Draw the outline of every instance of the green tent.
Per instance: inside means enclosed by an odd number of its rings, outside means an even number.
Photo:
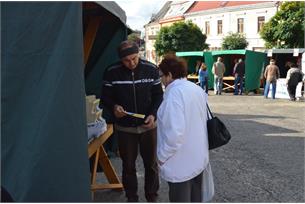
[[[199,60],[204,61],[204,52],[198,51],[194,51],[190,52],[176,52],[176,56],[185,58],[188,64],[188,73],[195,73],[196,69],[195,71],[196,61]]]
[[[192,51],[190,52],[176,52],[176,56],[185,58],[187,62],[188,66],[188,73],[190,74],[195,73],[195,68],[197,60],[200,60],[206,64],[208,71],[209,76],[208,77],[209,79],[208,84],[209,88],[213,88],[213,77],[214,77],[211,70],[212,68],[213,62],[213,58],[211,54],[211,52],[196,51]]]
[[[98,93],[102,82],[100,78],[95,78],[91,75],[102,73],[105,66],[116,60],[115,48],[121,41],[126,39],[128,30],[125,24],[126,18],[125,13],[115,2],[85,2],[1,2],[1,111],[1,186],[5,188],[16,202],[91,202],[89,161],[88,160],[87,127],[85,104],[85,93]],[[96,28],[95,38],[86,38],[87,28]]]
[[[221,51],[203,52],[177,52],[176,55],[180,57],[186,57],[194,59],[198,59],[198,56],[202,57],[204,61],[208,68],[209,74],[209,88],[213,88],[214,77],[211,70],[214,62],[216,61],[219,56],[223,57],[226,68],[225,76],[232,76],[233,69],[234,65],[234,59],[241,58],[245,60],[245,91],[248,91],[258,89],[260,86],[261,72],[262,74],[263,69],[266,65],[267,58],[266,53],[259,52],[247,50],[219,50]],[[193,65],[187,64],[191,67]],[[195,61],[197,60],[192,60]]]
[[[90,30],[89,25],[95,25],[90,22],[94,23],[97,15],[102,16],[97,23],[96,30],[94,34],[95,38],[90,53],[88,53],[88,59],[85,66],[85,82],[86,94],[89,95],[95,94],[99,99],[102,89],[102,81],[104,72],[107,67],[120,59],[117,54],[117,48],[122,41],[127,39],[128,34],[132,31],[125,25],[126,19],[125,13],[115,2],[107,1],[100,1],[95,3],[91,2],[84,2],[84,7],[83,11],[84,19],[84,28]],[[90,39],[90,32],[89,37]]]

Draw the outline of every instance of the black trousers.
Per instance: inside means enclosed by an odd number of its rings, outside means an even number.
[[[296,98],[296,89],[297,85],[289,85],[288,84],[287,89],[290,99],[295,100]]]
[[[186,203],[193,202],[202,202],[202,178],[203,172],[201,172],[198,176],[194,177],[194,178],[184,182],[176,183],[168,182],[169,186],[169,198],[170,202],[182,202]]]
[[[157,192],[159,188],[159,178],[157,160],[156,151],[157,139],[156,132],[156,128],[141,134],[135,134],[118,131],[118,139],[120,156],[122,160],[123,166],[122,178],[123,184],[128,201],[138,201],[137,189],[138,189],[137,181],[136,168],[136,161],[139,149],[144,163],[145,173],[145,183],[144,187],[146,200],[150,202],[155,202],[157,198]]]

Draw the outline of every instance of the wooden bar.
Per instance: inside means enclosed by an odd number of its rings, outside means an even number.
[[[223,77],[223,89],[221,90],[233,89],[234,91],[234,82],[235,78],[232,76],[225,76],[227,77]],[[233,81],[233,85],[229,84],[229,82],[230,82]]]
[[[93,17],[92,16],[89,20],[88,26],[85,33],[84,40],[84,64],[86,65],[88,61],[88,59],[90,55],[91,50],[95,39],[97,31],[98,31],[99,25],[101,21],[101,18],[97,16]]]
[[[91,191],[93,192],[97,190],[110,189],[112,189],[123,190],[123,186],[113,167],[103,146],[107,139],[112,135],[113,131],[113,125],[108,123],[107,127],[107,131],[101,135],[97,138],[94,139],[88,146],[88,156],[89,158],[93,156],[94,154],[96,155],[91,179]],[[109,183],[110,184],[102,184],[96,183],[97,168],[98,162],[102,167],[105,175]]]
[[[109,159],[103,147],[101,147],[100,150],[101,155],[99,159],[99,162],[102,167],[104,171],[104,173],[106,177],[107,178],[109,183],[114,184],[120,183],[120,181]]]
[[[113,189],[122,190],[123,188],[122,184],[93,184],[95,185],[91,185],[91,190],[93,191],[100,190]]]
[[[95,153],[96,153],[97,149],[110,137],[113,132],[113,125],[109,125],[108,123],[107,127],[107,131],[102,135],[99,137],[95,139],[89,144],[88,148],[88,152],[89,158]]]

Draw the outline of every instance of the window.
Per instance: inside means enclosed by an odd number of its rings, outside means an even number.
[[[208,35],[210,34],[210,23],[211,22],[207,21],[205,23],[205,34]]]
[[[222,28],[222,20],[218,20],[217,23],[217,34],[222,34],[223,33]]]
[[[242,18],[238,18],[237,21],[237,29],[238,27],[237,32],[239,33],[243,33],[244,31],[244,19]]]
[[[265,22],[265,17],[263,16],[261,16],[259,17],[258,18],[257,31],[260,32]]]

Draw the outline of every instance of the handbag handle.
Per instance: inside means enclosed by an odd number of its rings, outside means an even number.
[[[209,107],[208,103],[206,103],[207,109],[207,118],[210,119],[214,117]],[[209,117],[210,116],[212,117]]]

